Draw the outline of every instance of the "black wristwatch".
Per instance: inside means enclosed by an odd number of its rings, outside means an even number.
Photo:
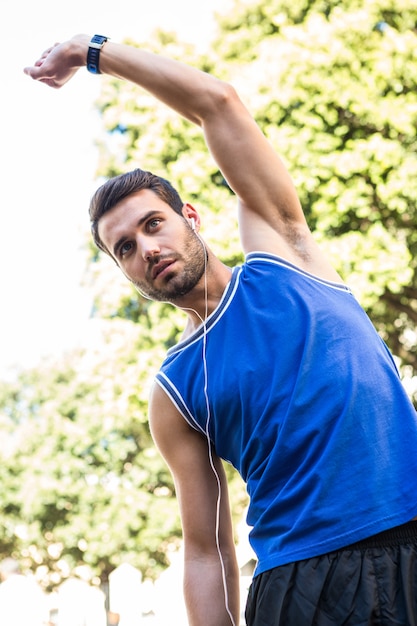
[[[94,74],[100,74],[99,63],[100,51],[104,44],[109,38],[105,36],[95,34],[92,38],[89,45],[87,56],[87,70]]]

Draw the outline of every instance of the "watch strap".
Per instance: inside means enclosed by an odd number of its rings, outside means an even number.
[[[87,56],[87,70],[94,74],[100,74],[99,64],[100,52],[104,44],[109,38],[105,36],[95,34],[92,38],[89,45]]]

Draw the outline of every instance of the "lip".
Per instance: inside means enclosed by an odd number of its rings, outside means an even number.
[[[164,260],[162,261],[161,261],[155,265],[152,271],[152,279],[154,280],[161,276],[163,276],[170,267],[174,264],[174,260]]]

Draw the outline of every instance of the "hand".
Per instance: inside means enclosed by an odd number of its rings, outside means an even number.
[[[90,39],[87,35],[79,35],[66,42],[61,44],[57,43],[45,50],[42,55],[33,66],[24,67],[24,73],[36,80],[40,81],[53,88],[59,88],[69,81],[79,68],[86,65],[88,46]]]

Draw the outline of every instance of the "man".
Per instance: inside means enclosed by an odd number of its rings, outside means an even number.
[[[216,258],[199,234],[201,219],[194,206],[184,202],[165,180],[140,170],[112,179],[97,191],[89,207],[95,240],[145,296],[174,304],[187,313],[188,321],[182,341],[168,352],[151,394],[149,412],[152,435],[174,476],[183,525],[185,560],[184,590],[190,624],[201,626],[239,624],[238,579],[225,477],[220,458],[231,461],[246,481],[250,499],[248,520],[258,561],[245,615],[249,626],[303,625],[417,624],[417,524],[411,521],[417,514],[417,415],[402,387],[392,357],[349,290],[317,246],[308,227],[289,174],[231,86],[184,64],[96,36],[78,35],[69,41],[49,48],[26,74],[53,87],[62,87],[82,66],[136,83],[201,128],[210,151],[238,199],[240,232],[246,263],[232,271]]]

